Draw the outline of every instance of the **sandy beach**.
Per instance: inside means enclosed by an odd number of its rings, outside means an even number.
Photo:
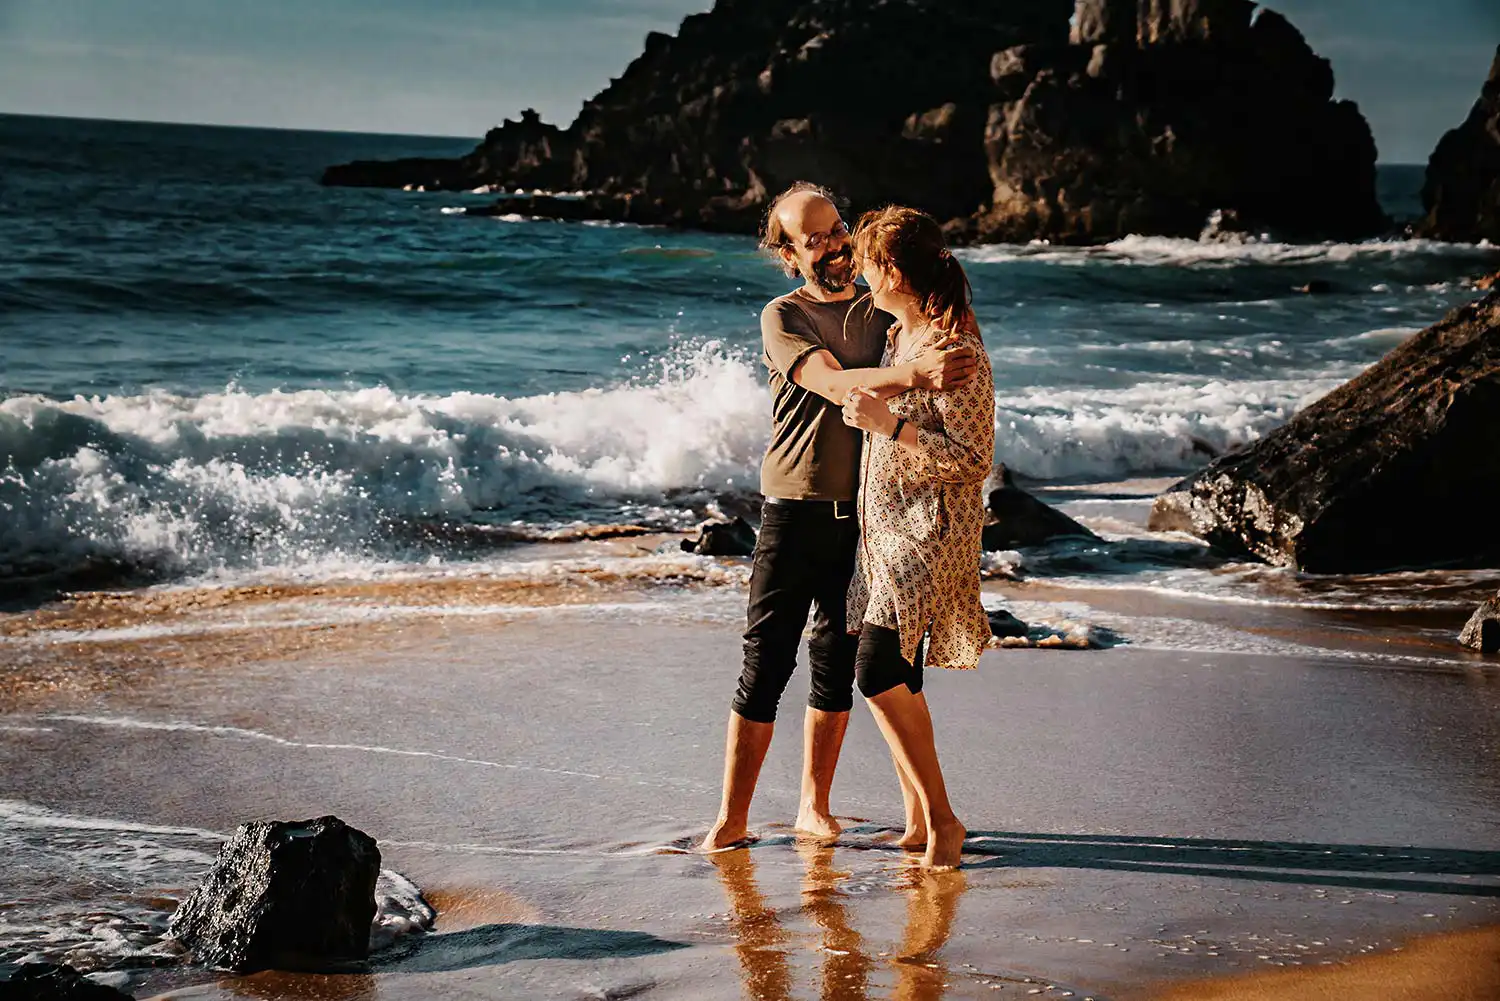
[[[3,948],[107,970],[140,997],[498,998],[1481,997],[1500,920],[1500,677],[1493,662],[1353,633],[1348,614],[1219,606],[1006,583],[987,584],[987,602],[1087,618],[1124,641],[1110,650],[992,650],[976,674],[929,673],[928,687],[955,804],[972,832],[958,873],[919,873],[893,844],[901,806],[888,758],[867,710],[857,706],[833,796],[849,830],[832,846],[799,840],[787,825],[795,810],[803,674],[794,679],[751,817],[759,843],[710,858],[688,851],[717,809],[720,740],[738,655],[741,562],[682,559],[626,583],[592,570],[523,588],[501,580],[436,580],[217,591],[180,589],[97,597],[4,618],[6,681],[0,727]],[[439,909],[434,933],[401,940],[360,973],[219,978],[157,955],[165,919],[239,821],[336,814],[379,839],[386,867],[410,877]],[[1403,992],[1375,995],[1347,985],[1399,981],[1370,962],[1418,963],[1439,955]],[[1392,952],[1415,938],[1458,932],[1466,937]],[[571,567],[620,558],[603,542]],[[1195,642],[1172,640],[1196,614]]]

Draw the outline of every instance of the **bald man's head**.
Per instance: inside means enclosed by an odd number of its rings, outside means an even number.
[[[830,191],[808,182],[797,182],[774,199],[768,209],[761,245],[764,250],[773,255],[789,277],[800,276],[827,291],[841,292],[852,283],[856,274],[847,230]]]

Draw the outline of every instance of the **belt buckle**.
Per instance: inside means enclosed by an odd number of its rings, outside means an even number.
[[[849,505],[852,505],[853,501],[843,501],[835,500],[833,503],[833,515],[835,520],[847,520],[853,517],[852,512],[840,514],[841,510],[847,511]]]

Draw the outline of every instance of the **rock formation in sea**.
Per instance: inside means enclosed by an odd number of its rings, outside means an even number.
[[[1418,228],[1424,235],[1457,242],[1500,241],[1500,47],[1480,95],[1464,123],[1444,135],[1430,157],[1422,197],[1427,216]]]
[[[798,178],[821,182],[845,196],[855,210],[894,201],[916,205],[944,221],[954,239],[1101,242],[1134,232],[1196,237],[1214,212],[1238,229],[1275,232],[1290,238],[1366,236],[1383,226],[1374,188],[1375,146],[1355,105],[1332,101],[1333,72],[1284,18],[1244,0],[904,0],[718,0],[711,11],[686,17],[676,35],[648,34],[642,54],[563,130],[527,112],[491,131],[471,154],[456,160],[365,161],[329,168],[324,184],[470,189],[485,185],[533,194],[503,200],[486,211],[560,218],[598,218],[752,232],[769,197]]]
[[[198,963],[238,973],[266,969],[306,969],[368,958],[376,909],[375,892],[381,856],[374,839],[331,816],[300,822],[262,822],[242,824],[221,850],[210,872],[173,914],[168,933],[188,949]]]
[[[1493,513],[1500,492],[1500,449],[1496,448],[1496,429],[1500,427],[1500,290],[1461,308],[1405,342],[1364,373],[1328,394],[1252,446],[1224,456],[1156,498],[1149,524],[1153,531],[1186,530],[1232,556],[1254,558],[1315,573],[1366,573],[1408,567],[1500,565],[1500,525]]]
[[[1483,653],[1493,653],[1500,652],[1500,593],[1482,604],[1472,615],[1458,637],[1461,644]]]

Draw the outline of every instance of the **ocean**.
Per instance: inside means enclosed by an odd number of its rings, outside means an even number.
[[[1402,239],[1322,245],[1129,238],[1104,247],[988,246],[961,250],[996,377],[996,461],[1103,538],[985,556],[984,602],[1024,618],[1035,640],[1085,638],[1104,651],[995,650],[972,672],[930,672],[927,686],[952,795],[971,833],[960,872],[923,875],[901,861],[899,793],[870,713],[854,711],[833,802],[848,830],[835,846],[797,838],[799,681],[793,681],[752,814],[756,847],[709,857],[691,852],[716,810],[724,721],[737,667],[748,560],[683,554],[679,534],[716,511],[752,513],[770,412],[756,322],[763,303],[791,287],[744,237],[461,215],[491,195],[320,188],[322,167],[356,158],[459,155],[470,140],[0,117],[0,819],[0,976],[21,960],[65,961],[143,997],[600,999],[1130,997],[1160,981],[1337,965],[1431,932],[1495,923],[1500,884],[1495,665],[1455,647],[1457,624],[1500,583],[1500,573],[1433,571],[1323,578],[1221,559],[1194,539],[1145,530],[1152,496],[1220,451],[1255,440],[1474,293],[1470,277],[1500,267],[1500,250]],[[383,855],[379,941],[399,940],[354,972],[229,978],[187,963],[165,934],[168,918],[238,822],[333,814],[377,837]],[[1394,212],[1413,215],[1421,168],[1387,167],[1380,180]],[[438,912],[426,935],[410,917],[412,882]]]
[[[487,196],[318,187],[320,168],[349,158],[461,154],[467,140],[0,117],[0,390],[0,580],[135,583],[272,574],[348,574],[390,565],[472,562],[490,556],[467,528],[503,525],[552,533],[569,524],[627,522],[674,530],[690,526],[720,498],[753,494],[769,416],[756,319],[763,303],[790,287],[745,238],[645,228],[461,217],[454,210]],[[1472,294],[1460,279],[1500,264],[1497,250],[1402,239],[1356,244],[1209,243],[1142,237],[1089,250],[995,245],[963,251],[996,377],[997,459],[1031,481],[1073,485],[1190,473],[1212,453],[1256,439]],[[1420,171],[1392,167],[1383,185],[1409,209]],[[1328,295],[1293,291],[1313,280],[1331,283]],[[1095,502],[1102,529],[1122,528]]]

